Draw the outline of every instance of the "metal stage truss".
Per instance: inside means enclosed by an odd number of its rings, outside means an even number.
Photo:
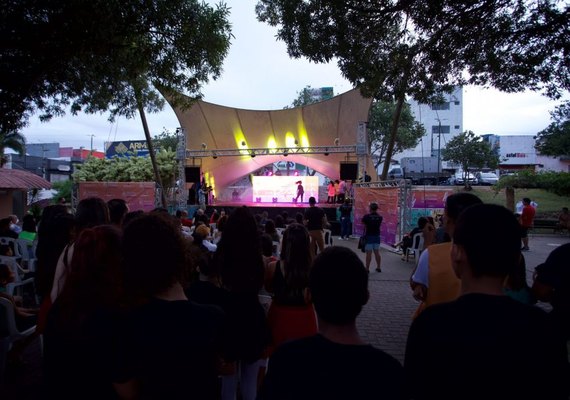
[[[259,156],[272,156],[279,155],[286,156],[290,154],[295,155],[324,154],[325,156],[331,153],[355,153],[357,146],[355,145],[332,145],[330,146],[317,146],[295,147],[258,148],[223,149],[207,150],[209,149],[195,150],[186,149],[186,158],[201,158],[210,157],[215,158],[219,157],[240,156],[248,156],[252,157]]]

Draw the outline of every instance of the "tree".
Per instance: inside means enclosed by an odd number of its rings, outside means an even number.
[[[492,86],[504,91],[515,92],[527,89],[544,91],[546,95],[555,99],[570,88],[566,50],[570,43],[569,22],[570,6],[559,0],[528,2],[513,0],[493,1],[451,0],[437,1],[409,0],[374,0],[333,1],[307,0],[259,0],[256,6],[258,19],[273,26],[279,26],[277,37],[286,43],[289,55],[295,58],[305,57],[314,62],[329,62],[336,58],[342,74],[366,95],[376,98],[396,102],[385,160],[390,161],[394,149],[401,114],[406,96],[410,96],[423,103],[429,103],[433,97],[455,85],[468,83]],[[382,179],[386,178],[389,162],[385,162]]]
[[[13,131],[5,133],[0,132],[0,169],[6,164],[5,149],[12,149],[22,156],[25,152],[25,137],[18,133]]]
[[[499,158],[488,143],[483,141],[481,137],[477,136],[471,131],[466,131],[461,134],[456,136],[449,141],[445,149],[442,149],[442,159],[448,161],[461,165],[466,189],[470,187],[469,180],[467,179],[470,169],[475,168],[479,169],[484,167],[491,168],[496,168],[499,162]]]
[[[545,129],[537,134],[537,139],[535,147],[540,154],[556,157],[563,156],[570,156],[570,102],[567,102],[557,107],[551,114],[553,122]]]
[[[376,169],[384,160],[387,148],[389,144],[392,117],[396,106],[395,102],[378,101],[374,101],[370,109],[368,125],[368,131],[370,147],[370,153],[378,158],[374,161]],[[415,120],[408,103],[405,103],[403,107],[394,148],[394,152],[398,153],[402,151],[416,146],[425,133],[425,130],[421,124]]]
[[[153,141],[157,149],[161,149],[173,151],[176,151],[178,143],[178,137],[176,132],[170,132],[165,128],[162,133],[154,136]]]
[[[26,124],[30,115],[40,111],[43,121],[63,114],[68,106],[74,115],[81,111],[89,113],[109,112],[110,121],[117,116],[133,117],[138,113],[141,117],[157,184],[161,185],[145,113],[159,111],[164,105],[163,93],[176,105],[181,105],[184,100],[180,93],[198,97],[203,83],[220,76],[222,62],[228,51],[231,37],[227,6],[223,4],[213,7],[197,0],[154,0],[142,3],[137,0],[110,1],[106,0],[39,2],[32,0],[3,0],[0,22],[0,34],[3,46],[0,68],[1,85],[0,98],[0,127],[3,133],[13,132]]]
[[[74,182],[95,181],[126,182],[145,182],[152,181],[153,177],[153,169],[149,157],[144,157],[133,156],[129,157],[114,157],[111,159],[101,159],[89,156],[85,163],[77,166],[73,176]],[[157,152],[156,158],[161,176],[161,180],[165,183],[165,188],[174,188],[177,170],[177,164],[174,151],[163,149]]]

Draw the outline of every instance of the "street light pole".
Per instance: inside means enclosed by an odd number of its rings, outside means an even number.
[[[441,157],[441,121],[438,117],[438,174],[440,173]]]
[[[87,136],[90,136],[91,140],[90,138],[90,151],[91,155],[93,152],[93,138],[95,135],[93,134],[91,134]]]

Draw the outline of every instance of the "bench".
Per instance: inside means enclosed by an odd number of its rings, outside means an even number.
[[[549,231],[552,230],[554,234],[555,233],[560,230],[557,227],[558,221],[554,219],[535,219],[534,218],[532,231],[535,232],[538,230],[545,230]]]

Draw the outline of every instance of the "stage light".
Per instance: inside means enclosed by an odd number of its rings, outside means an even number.
[[[213,159],[217,159],[217,157],[218,157],[216,153],[213,153],[212,155]]]
[[[339,145],[340,141],[340,140],[338,137],[334,139],[334,143],[337,147]]]
[[[206,150],[207,148],[207,147],[206,143],[202,143],[201,146],[202,150]]]
[[[250,153],[251,158],[255,158],[256,154],[253,152]]]
[[[245,147],[246,146],[246,142],[244,140],[243,142],[242,140],[241,145]]]
[[[261,201],[261,197],[256,197],[256,203],[260,203]]]
[[[325,148],[325,150],[324,155],[327,156],[329,155],[328,148]]]
[[[277,197],[273,197],[275,198],[272,198],[272,202],[275,203],[277,203]]]
[[[296,138],[294,142],[296,146],[297,144],[298,146],[298,141]]]

